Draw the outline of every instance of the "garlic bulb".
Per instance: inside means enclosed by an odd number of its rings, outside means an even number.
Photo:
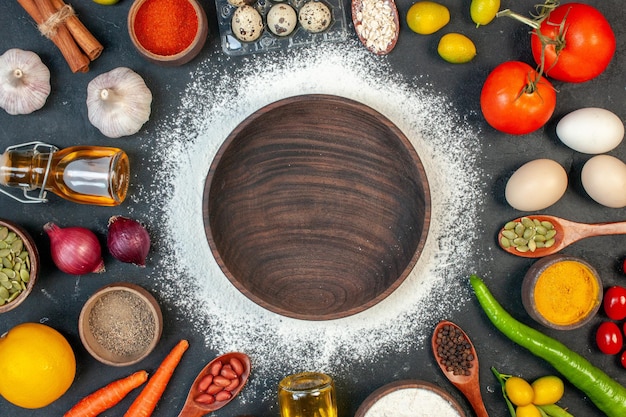
[[[0,58],[0,106],[8,113],[12,115],[31,113],[43,107],[51,91],[49,70],[36,53],[14,48],[6,51]]]
[[[107,137],[114,138],[131,135],[138,132],[145,122],[149,120],[151,109],[152,95],[141,76],[130,69],[125,67],[118,67],[93,79],[87,86],[87,97],[88,117],[91,123]]]

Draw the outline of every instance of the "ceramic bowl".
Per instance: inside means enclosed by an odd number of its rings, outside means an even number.
[[[78,324],[80,338],[86,350],[97,360],[108,365],[117,366],[125,366],[134,364],[140,361],[153,351],[161,336],[163,324],[162,312],[155,298],[145,289],[137,285],[129,283],[115,283],[106,286],[95,292],[85,303],[80,313]]]
[[[381,301],[397,288],[410,273],[423,249],[430,220],[430,198],[428,182],[421,161],[408,139],[393,123],[374,110],[360,103],[340,97],[325,95],[303,95],[280,100],[257,111],[236,127],[219,149],[210,167],[204,191],[203,211],[206,234],[213,254],[222,270],[235,287],[257,304],[279,314],[299,319],[318,320],[336,319],[360,312]]]
[[[22,241],[23,246],[20,252],[26,250],[28,253],[28,261],[30,265],[28,281],[23,284],[26,286],[21,289],[18,296],[10,301],[5,301],[0,307],[0,314],[12,310],[20,305],[28,296],[31,292],[37,280],[39,272],[39,253],[35,243],[30,235],[20,226],[12,221],[0,219],[0,228],[6,227],[9,232],[13,232]],[[15,290],[7,288],[15,281],[19,283],[24,281],[18,280],[4,272],[0,276],[0,286],[4,286],[3,294],[5,290],[12,293]],[[2,253],[1,258],[9,257],[10,260],[15,256],[16,247],[10,255]],[[11,251],[11,249],[2,247],[0,251],[8,250]],[[4,264],[1,268],[7,268]],[[16,262],[8,261],[14,264]]]
[[[560,254],[556,254],[539,259],[531,266],[525,275],[522,285],[522,300],[525,310],[534,320],[547,327],[559,330],[571,330],[585,325],[595,316],[601,305],[603,293],[603,286],[600,276],[594,267],[584,260],[576,257]],[[573,281],[573,275],[568,281],[567,287],[562,290],[569,294],[576,293],[589,293],[584,305],[577,305],[572,302],[558,297],[556,292],[548,294],[548,300],[556,301],[547,307],[553,306],[559,317],[558,321],[543,314],[541,306],[538,306],[538,301],[536,296],[537,282],[546,270],[564,262],[575,262],[586,272],[584,281],[578,282]],[[555,282],[550,285],[545,285],[555,290],[559,284]]]
[[[207,39],[209,26],[206,13],[197,0],[186,0],[193,8],[196,14],[198,21],[198,28],[192,42],[183,50],[173,55],[164,55],[148,49],[141,43],[136,32],[136,24],[137,16],[139,12],[145,4],[154,0],[135,0],[129,11],[127,23],[131,41],[141,56],[151,62],[157,64],[165,66],[180,66],[190,61],[199,54]],[[155,25],[159,22],[155,22]]]
[[[395,410],[402,410],[404,416],[408,412],[416,416],[459,417],[467,417],[460,405],[450,394],[434,384],[425,381],[413,380],[404,380],[390,383],[377,389],[368,396],[356,411],[355,417],[382,417],[394,415],[394,410],[390,410],[388,406],[393,406]]]

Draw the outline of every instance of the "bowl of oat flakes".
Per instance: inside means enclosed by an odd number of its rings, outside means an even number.
[[[85,303],[81,311],[78,322],[80,338],[86,350],[97,360],[108,365],[117,366],[125,366],[134,364],[140,361],[150,354],[156,346],[161,336],[163,324],[162,312],[156,299],[144,288],[135,284],[122,282],[108,285],[95,292]]]

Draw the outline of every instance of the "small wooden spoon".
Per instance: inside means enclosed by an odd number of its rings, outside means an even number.
[[[537,258],[542,257],[556,253],[568,246],[584,238],[596,236],[626,234],[626,221],[618,222],[589,224],[576,222],[549,215],[530,215],[525,217],[542,221],[548,221],[553,225],[556,232],[554,244],[547,248],[538,248],[534,251],[521,252],[512,246],[508,248],[504,247],[501,242],[503,227],[498,234],[498,244],[507,252],[517,256],[529,258]],[[513,220],[516,222],[521,221],[521,217]]]
[[[223,407],[231,401],[243,388],[249,376],[251,368],[251,363],[249,357],[243,353],[235,352],[231,352],[218,357],[207,364],[198,374],[191,387],[185,403],[178,417],[201,417]],[[244,368],[239,376],[239,384],[236,389],[232,390],[230,398],[223,401],[216,401],[210,404],[207,404],[196,401],[196,398],[203,393],[198,388],[199,383],[210,373],[213,366],[219,362],[223,365],[229,364],[232,358],[237,358]]]
[[[457,325],[447,320],[443,320],[436,325],[431,342],[434,355],[440,368],[449,381],[463,393],[470,403],[475,412],[477,417],[489,417],[482,398],[479,382],[479,364],[477,355],[474,347],[466,333]],[[471,361],[472,366],[469,370],[469,375],[456,375],[442,364],[438,352],[437,337],[439,333],[446,326],[450,326],[460,332],[468,343],[470,347],[473,358]]]
[[[369,26],[368,20],[377,19],[375,16],[369,16],[365,8],[368,7],[364,4],[369,0],[352,0],[351,5],[352,19],[355,29],[358,38],[369,51],[377,55],[383,55],[387,54],[393,50],[398,40],[400,27],[399,16],[395,0],[382,0],[388,4],[391,10],[392,18],[395,28],[393,36],[388,44],[382,49],[374,44],[370,44],[368,41],[373,39],[369,39],[363,36],[363,32],[359,28],[363,26]],[[382,20],[379,16],[378,20]]]

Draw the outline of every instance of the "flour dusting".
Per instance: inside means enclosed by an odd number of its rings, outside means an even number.
[[[458,224],[474,224],[477,213],[480,173],[475,159],[480,147],[477,134],[458,114],[446,98],[431,92],[417,80],[409,80],[390,74],[385,58],[376,57],[353,42],[302,49],[287,55],[265,54],[246,57],[239,70],[228,72],[228,57],[217,57],[226,60],[225,69],[212,67],[210,62],[202,63],[185,91],[178,111],[158,127],[156,134],[157,151],[151,153],[157,165],[169,167],[156,173],[155,186],[139,190],[141,199],[154,208],[150,222],[160,225],[151,229],[167,230],[168,236],[157,236],[157,250],[162,258],[152,277],[163,300],[181,311],[204,337],[207,348],[223,353],[236,350],[249,354],[254,365],[254,374],[249,383],[253,386],[242,393],[241,402],[270,401],[275,394],[275,386],[266,382],[291,373],[307,370],[326,372],[335,376],[347,375],[349,363],[370,364],[384,351],[405,352],[423,348],[436,322],[462,306],[469,297],[463,266],[472,254],[471,244],[479,227],[459,228]],[[432,212],[428,238],[422,255],[411,273],[400,287],[382,302],[363,312],[346,318],[326,321],[305,321],[283,317],[260,307],[241,294],[228,280],[213,258],[204,232],[202,198],[208,169],[219,147],[233,129],[253,112],[275,101],[300,94],[333,94],[364,103],[381,113],[398,126],[411,141],[422,161],[430,184]],[[162,270],[181,279],[159,280]],[[266,392],[264,398],[254,397],[258,392]]]

